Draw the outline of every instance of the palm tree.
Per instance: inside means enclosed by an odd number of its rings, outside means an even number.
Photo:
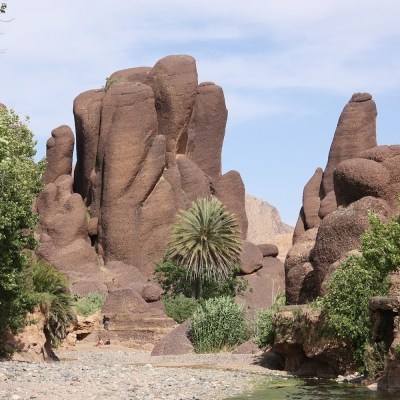
[[[33,288],[36,293],[39,306],[45,318],[45,323],[44,332],[46,336],[51,342],[52,346],[57,346],[66,336],[68,326],[76,321],[76,316],[71,304],[73,299],[70,292],[68,280],[64,274],[56,269],[52,264],[44,260],[40,260],[32,259],[32,278]]]
[[[199,283],[203,280],[211,277],[218,281],[228,279],[231,268],[239,261],[241,249],[240,231],[235,216],[227,211],[225,206],[216,198],[210,200],[206,198],[201,198],[194,202],[188,211],[181,210],[178,220],[172,227],[173,232],[167,247],[166,258],[171,261],[187,268],[192,282],[192,297],[197,297]]]

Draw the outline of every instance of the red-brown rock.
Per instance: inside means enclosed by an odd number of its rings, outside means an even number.
[[[239,223],[239,227],[241,231],[241,238],[246,240],[248,227],[248,222],[245,207],[245,188],[240,175],[237,171],[232,170],[226,173],[214,184],[215,192],[215,196],[226,206],[227,210],[235,215]]]
[[[132,82],[134,83],[139,82],[143,84],[148,84],[148,75],[152,68],[150,67],[134,67],[136,68],[131,68],[120,70],[115,72],[109,77],[108,81],[111,82],[117,80],[125,82]]]
[[[174,153],[184,154],[186,149],[188,124],[196,97],[197,87],[198,85],[196,64],[194,58],[186,55],[174,55],[165,57],[157,62],[148,74],[148,83],[154,91],[158,119],[159,133],[165,136],[167,140],[167,151],[171,156],[167,155],[167,160],[174,162],[173,157]]]
[[[90,176],[92,171],[95,167],[98,143],[100,132],[100,120],[101,116],[102,100],[105,94],[105,90],[91,90],[82,93],[74,99],[73,110],[75,120],[77,159],[77,163],[74,172],[74,191],[82,196],[87,206],[89,206],[91,201],[90,197]]]
[[[46,148],[46,153],[47,165],[46,170],[43,176],[43,180],[45,184],[53,182],[59,177],[64,174],[71,175],[72,169],[72,158],[74,146],[74,134],[68,125],[62,125],[51,132],[52,137],[47,141]]]
[[[301,207],[299,214],[299,216],[295,226],[292,241],[293,246],[297,241],[306,231],[306,225],[304,211],[304,207]]]
[[[345,160],[360,157],[361,153],[376,146],[376,120],[377,112],[375,103],[372,99],[371,95],[367,93],[355,93],[352,97],[341,113],[330,150],[327,165],[324,172],[322,182],[324,196],[334,189],[333,182],[333,172],[339,163]]]
[[[318,213],[318,217],[319,216],[321,220],[327,215],[337,210],[336,196],[334,191],[331,191],[322,199]]]
[[[344,161],[337,166],[333,175],[336,198],[338,206],[346,206],[364,197],[371,196],[389,200],[390,196],[390,171],[380,163],[371,160],[358,158],[348,160]]]
[[[303,206],[305,221],[307,229],[311,229],[319,225],[320,219],[318,213],[320,206],[320,187],[321,185],[323,172],[321,168],[317,168],[314,174],[304,187],[303,194]]]
[[[197,91],[196,98],[188,129],[188,140],[186,148],[186,155],[194,162],[208,175],[216,181],[221,175],[221,158],[222,146],[225,134],[225,129],[228,112],[226,108],[224,96],[222,88],[210,82],[199,84]]]
[[[277,257],[279,253],[279,250],[277,246],[273,244],[258,244],[257,246],[261,252],[264,258],[265,257]]]
[[[258,247],[254,244],[246,240],[242,240],[242,250],[239,263],[241,267],[241,274],[249,274],[263,267],[263,256],[261,252]]]

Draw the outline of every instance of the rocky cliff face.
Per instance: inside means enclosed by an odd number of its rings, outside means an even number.
[[[95,291],[108,294],[102,311],[110,317],[111,338],[127,342],[155,342],[176,324],[166,316],[160,297],[161,289],[151,281],[156,261],[161,261],[178,211],[187,208],[200,197],[218,197],[235,216],[239,222],[243,244],[241,263],[243,274],[252,274],[264,267],[265,257],[255,244],[245,240],[248,232],[248,222],[245,206],[245,188],[238,171],[221,172],[221,155],[227,117],[227,111],[222,88],[212,82],[198,83],[195,60],[190,55],[167,56],[151,67],[141,67],[117,71],[111,75],[105,89],[88,90],[75,98],[73,109],[75,120],[77,161],[71,177],[74,136],[69,126],[62,126],[54,130],[47,144],[48,165],[44,178],[46,185],[35,204],[36,209],[42,216],[36,235],[42,244],[36,253],[67,273],[73,292],[84,294]],[[271,297],[262,287],[262,296]],[[138,334],[133,326],[139,326],[142,334]]]
[[[284,261],[287,252],[291,246],[294,228],[282,222],[278,210],[267,202],[247,193],[245,197],[246,200],[245,205],[248,222],[248,234],[247,239],[252,242],[258,244],[268,243],[277,245],[279,251],[278,258]]]

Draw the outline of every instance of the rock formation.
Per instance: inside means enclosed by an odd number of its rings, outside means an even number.
[[[393,172],[385,165],[385,161],[396,157],[396,149],[376,147],[376,105],[369,93],[356,93],[352,97],[340,116],[329,153],[327,165],[324,171],[319,167],[305,186],[303,194],[303,203],[293,235],[293,246],[289,251],[285,263],[285,274],[287,298],[287,304],[304,304],[323,294],[323,283],[338,265],[337,261],[341,259],[349,252],[357,249],[360,244],[360,235],[369,225],[367,215],[368,210],[372,209],[384,219],[391,215],[394,204],[396,186],[395,163],[390,163]]]
[[[276,247],[261,250],[247,238],[248,222],[245,206],[245,188],[239,173],[233,170],[222,175],[221,164],[221,153],[227,118],[227,111],[222,88],[211,82],[198,84],[195,60],[189,56],[166,56],[152,67],[131,68],[113,73],[107,81],[105,88],[86,91],[75,98],[73,109],[76,133],[77,162],[71,177],[74,138],[71,129],[65,125],[55,129],[47,144],[48,165],[44,178],[46,186],[36,201],[35,207],[42,216],[36,235],[42,244],[36,253],[67,273],[74,293],[86,294],[97,290],[108,295],[102,312],[111,318],[109,337],[129,345],[153,344],[175,327],[175,322],[166,316],[160,296],[162,292],[159,286],[152,282],[155,263],[161,261],[178,211],[187,208],[200,197],[218,197],[238,219],[243,241],[241,264],[243,274],[250,274],[259,297],[265,297],[261,305],[270,304],[271,293],[265,288],[271,284],[269,278],[279,269],[282,282],[283,264],[274,258],[278,254]],[[291,233],[291,228],[280,222],[279,215],[275,209],[275,233]],[[278,287],[283,289],[283,283],[276,283]]]

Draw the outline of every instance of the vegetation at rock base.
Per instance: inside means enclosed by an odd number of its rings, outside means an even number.
[[[273,345],[275,338],[275,332],[274,315],[278,310],[279,306],[284,306],[286,302],[285,293],[280,293],[282,294],[277,295],[272,305],[269,309],[265,310],[260,309],[256,310],[254,317],[250,320],[249,325],[252,339],[254,343],[258,345],[260,349],[266,348],[269,345]]]
[[[72,306],[72,298],[68,281],[65,275],[59,271],[50,263],[44,260],[37,260],[33,258],[33,264],[31,273],[34,293],[35,303],[39,304],[41,311],[45,318],[45,334],[50,336],[52,346],[57,347],[67,334],[67,327],[76,322],[76,317],[75,312]]]
[[[33,139],[33,134],[14,111],[0,108],[0,322],[0,353],[4,353],[5,336],[8,331],[16,332],[21,325],[27,312],[32,311],[35,301],[35,297],[27,279],[30,262],[29,250],[35,249],[38,245],[33,236],[39,216],[30,210],[35,198],[43,188],[41,176],[45,168],[44,160],[35,165],[34,159],[36,143]]]
[[[97,292],[91,292],[84,296],[77,294],[73,294],[74,304],[73,302],[73,307],[78,315],[84,316],[86,317],[90,315],[94,314],[100,311],[104,304],[106,299],[106,295],[102,295],[96,291]]]
[[[198,299],[201,291],[200,287],[203,281],[208,280],[223,281],[229,279],[232,270],[239,260],[241,249],[241,241],[239,234],[238,223],[234,215],[228,212],[223,204],[217,199],[199,198],[197,202],[193,202],[191,208],[187,211],[182,210],[178,216],[178,220],[172,227],[172,234],[168,243],[166,254],[166,260],[180,267],[185,267],[192,286],[192,297]]]
[[[355,357],[360,364],[365,362],[365,348],[369,345],[372,323],[368,313],[369,301],[371,297],[388,295],[389,273],[397,270],[400,263],[400,215],[392,217],[387,224],[381,222],[375,214],[371,212],[368,214],[371,229],[365,231],[361,237],[362,243],[360,250],[362,255],[350,255],[336,270],[326,285],[327,293],[323,298],[319,299],[318,303],[322,308],[329,329],[340,337],[353,343],[355,350]]]
[[[196,309],[193,316],[189,330],[195,349],[197,353],[209,353],[218,352],[222,350],[229,351],[243,343],[249,339],[249,331],[245,319],[245,304],[237,304],[234,299],[228,297],[220,297],[207,300]]]
[[[195,311],[200,304],[198,300],[193,299],[189,297],[186,297],[182,294],[174,297],[163,299],[163,301],[166,311],[167,316],[174,319],[178,323],[180,324],[192,317]]]

